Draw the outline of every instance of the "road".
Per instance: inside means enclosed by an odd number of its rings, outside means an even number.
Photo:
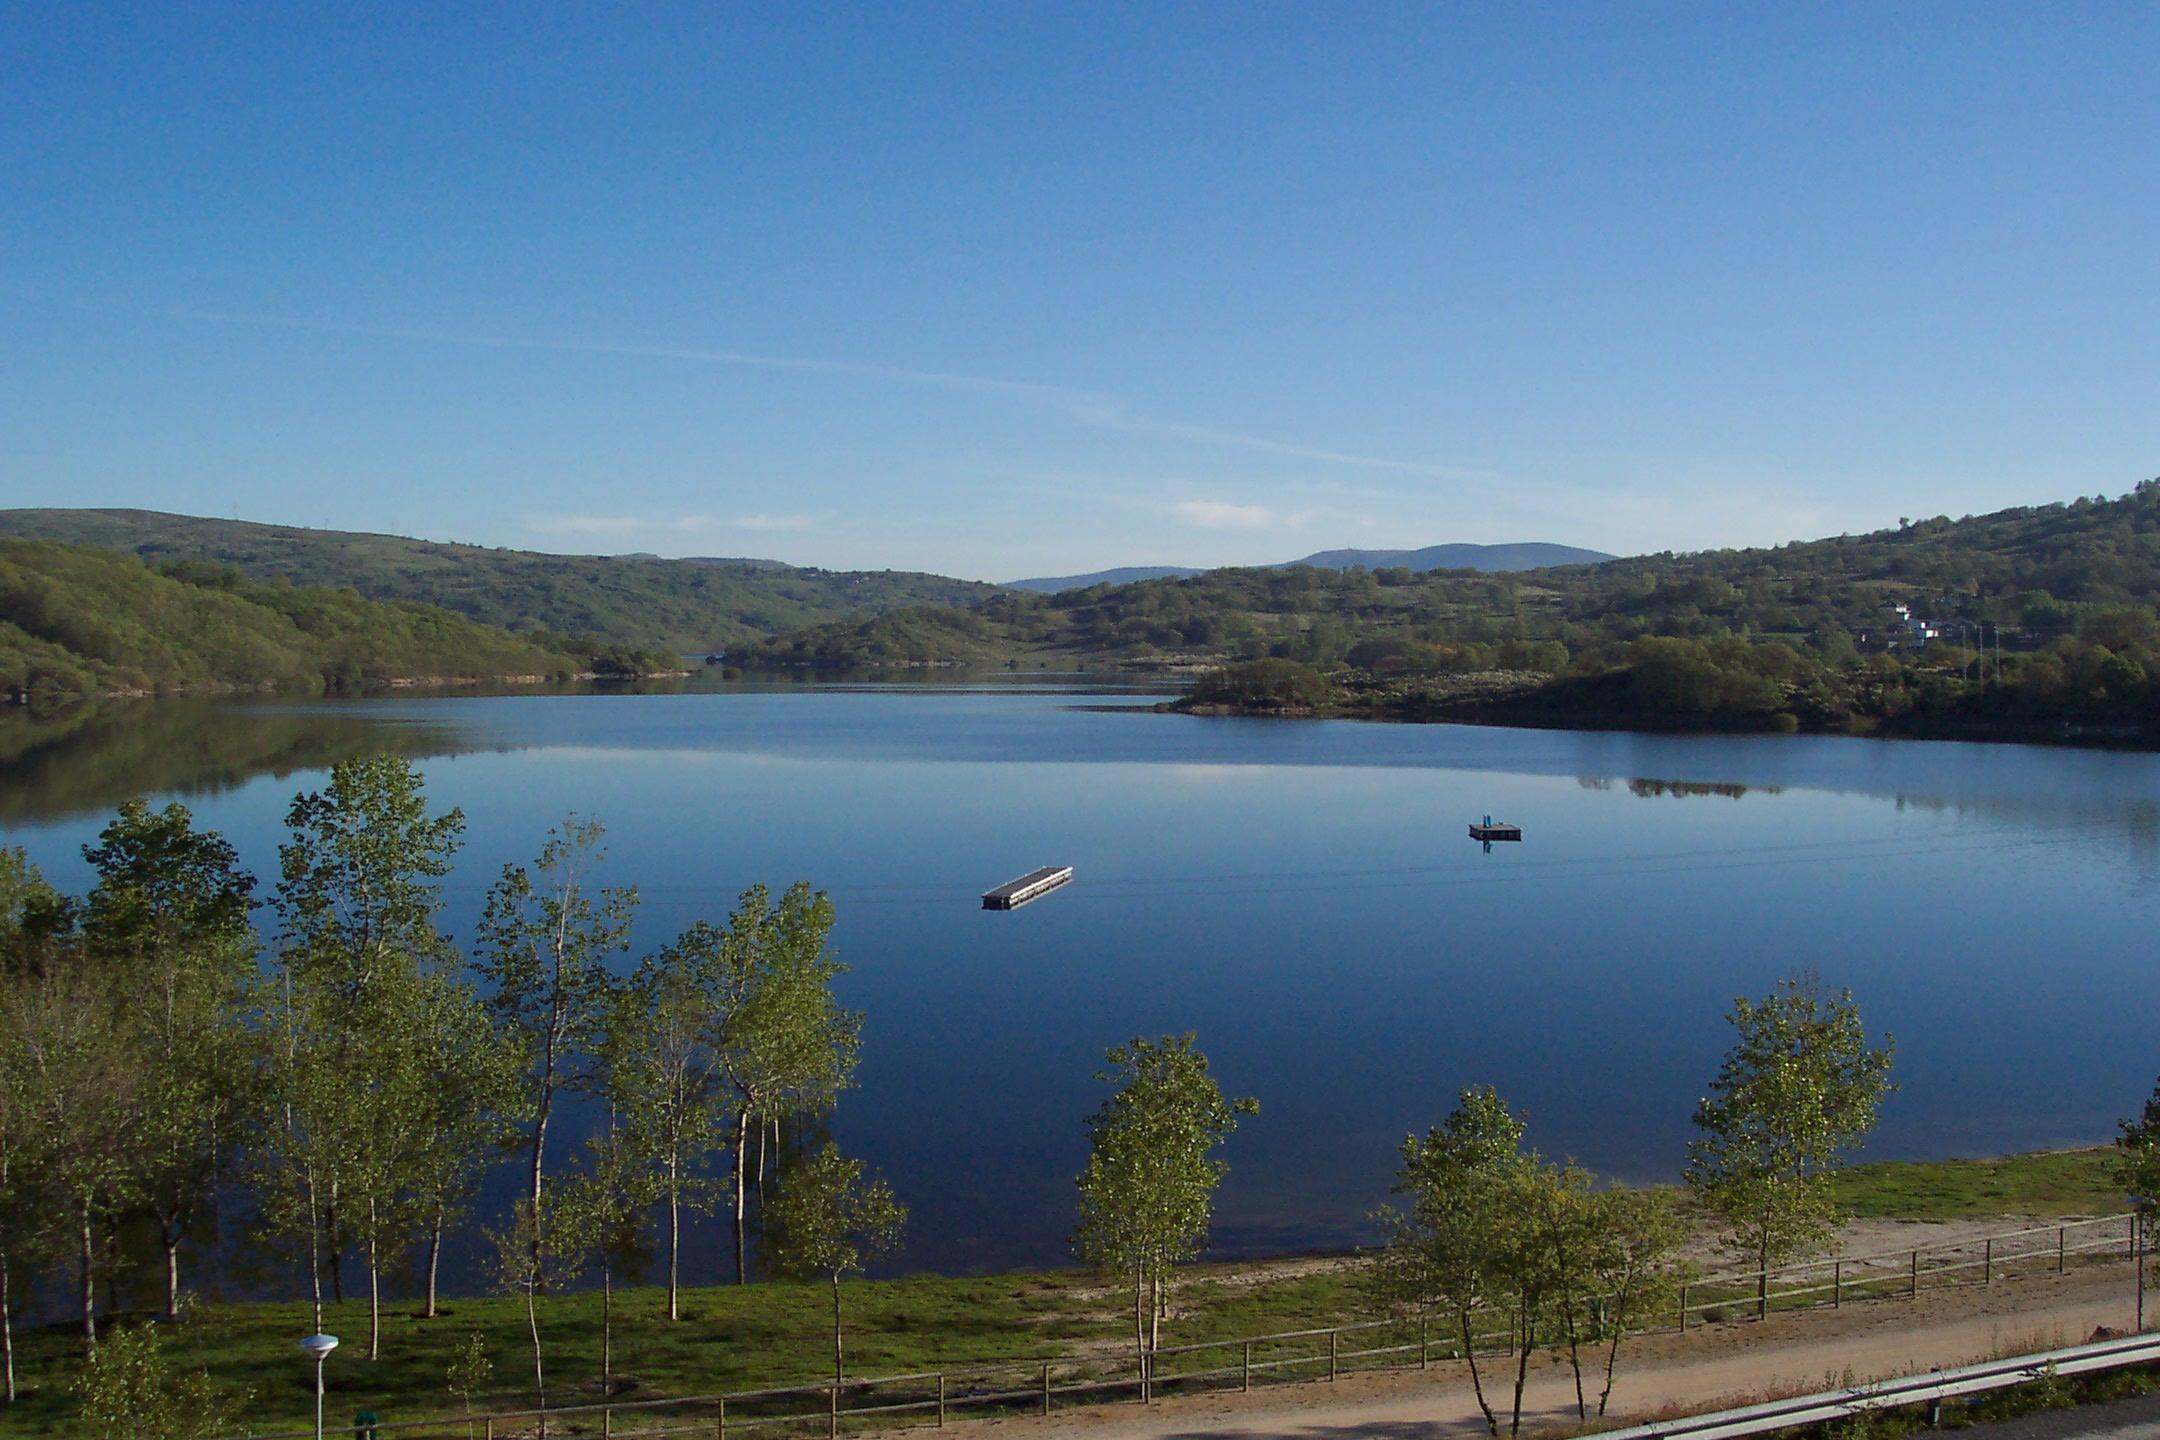
[[[1895,1299],[1723,1324],[1689,1333],[1648,1337],[1622,1360],[1611,1413],[1626,1422],[1690,1413],[2082,1342],[2104,1328],[2125,1332],[2133,1322],[2129,1267],[2109,1266],[2093,1271],[1923,1293],[1918,1301]],[[1062,1415],[970,1423],[989,1440],[1240,1440],[1422,1440],[1478,1434],[1484,1427],[1463,1365],[1453,1363],[1430,1370],[1351,1376],[1339,1382],[1286,1385],[1257,1392],[1181,1398],[1143,1408],[1132,1404],[1077,1408]],[[1573,1380],[1565,1363],[1535,1362],[1525,1394],[1524,1433],[1575,1423]],[[1505,1413],[1512,1366],[1482,1361],[1488,1397]],[[2029,1440],[2059,1440],[2037,1431]]]

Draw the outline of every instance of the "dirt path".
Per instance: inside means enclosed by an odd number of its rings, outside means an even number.
[[[2127,1265],[2107,1265],[2076,1273],[1924,1292],[1918,1300],[1886,1300],[1719,1325],[1689,1333],[1648,1337],[1624,1355],[1613,1399],[1614,1416],[1634,1419],[1707,1410],[1776,1394],[1790,1394],[2084,1341],[2100,1326],[2126,1331],[2132,1323],[2132,1273]],[[1331,1440],[1370,1436],[1388,1440],[1478,1434],[1484,1428],[1463,1365],[1452,1362],[1429,1370],[1349,1377],[1340,1382],[1288,1385],[1255,1393],[1183,1398],[1151,1406],[1105,1405],[1049,1417],[982,1422],[962,1427],[992,1440],[1058,1436],[1100,1440],[1173,1440],[1179,1436],[1220,1440]],[[1534,1363],[1525,1397],[1524,1432],[1574,1421],[1572,1376],[1565,1364]],[[1514,1371],[1481,1361],[1489,1395],[1503,1410]]]

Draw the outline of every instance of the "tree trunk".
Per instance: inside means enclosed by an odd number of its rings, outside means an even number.
[[[378,1241],[379,1217],[376,1201],[371,1197],[368,1203],[369,1231],[366,1248],[369,1289],[369,1341],[368,1358],[371,1362],[379,1360],[380,1320],[380,1277]]]
[[[525,1289],[526,1309],[534,1356],[536,1393],[536,1405],[540,1412],[538,1432],[542,1440],[547,1435],[545,1410],[546,1399],[541,1337],[537,1316],[537,1275],[529,1277]]]
[[[669,1163],[670,1177],[668,1200],[668,1262],[667,1285],[667,1317],[671,1322],[679,1319],[679,1284],[680,1210],[678,1182],[676,1176],[677,1161],[671,1156]]]
[[[445,1218],[443,1208],[437,1207],[431,1222],[426,1270],[423,1318],[436,1318],[438,1314],[438,1293],[439,1267]]]
[[[179,1269],[178,1252],[185,1235],[182,1206],[177,1204],[157,1215],[165,1261],[165,1318],[170,1321],[179,1319]]]
[[[1148,1395],[1146,1331],[1144,1317],[1146,1287],[1144,1267],[1135,1266],[1135,1293],[1134,1312],[1136,1365],[1140,1379],[1143,1403]]]
[[[1160,1272],[1150,1276],[1149,1335],[1148,1347],[1151,1355],[1160,1349],[1159,1337],[1160,1323],[1162,1316],[1162,1293]]]
[[[843,1341],[840,1273],[836,1268],[832,1273],[834,1376],[836,1403],[838,1391],[843,1379]]]
[[[606,1398],[612,1396],[612,1265],[603,1264],[602,1363],[602,1397]]]
[[[323,1329],[322,1267],[320,1256],[320,1210],[318,1206],[313,1167],[309,1165],[305,1181],[309,1222],[308,1239],[308,1268],[310,1278],[314,1333],[321,1333]]]
[[[332,1302],[342,1304],[342,1236],[340,1235],[337,1184],[333,1181],[325,1214],[325,1222],[327,1245],[327,1262],[330,1279]]]
[[[1605,1368],[1604,1386],[1601,1392],[1598,1413],[1601,1418],[1605,1415],[1614,1384],[1617,1356],[1625,1331],[1624,1320],[1616,1320],[1613,1337],[1608,1350]]]
[[[1768,1295],[1769,1243],[1766,1229],[1759,1251],[1760,1267],[1758,1273],[1758,1319],[1767,1319]]]
[[[167,1232],[162,1235],[165,1264],[165,1317],[169,1322],[179,1318],[179,1289],[178,1238]]]
[[[739,1107],[733,1162],[735,1202],[734,1211],[735,1277],[738,1285],[746,1283],[746,1243],[745,1234],[746,1172],[744,1163],[750,1113],[749,1106]]]
[[[759,1231],[761,1256],[769,1255],[769,1244],[766,1226],[766,1198],[767,1136],[770,1126],[761,1118],[757,1123],[758,1144],[755,1177],[755,1186],[759,1207]]]
[[[1488,1402],[1482,1387],[1481,1375],[1476,1361],[1470,1309],[1461,1306],[1458,1310],[1459,1326],[1464,1352],[1473,1386],[1474,1395],[1491,1433],[1496,1440],[1500,1433],[1496,1415]]]
[[[0,1254],[0,1376],[4,1376],[4,1402],[12,1406],[17,1400],[12,1331],[10,1268],[5,1256]]]
[[[1520,1324],[1520,1343],[1518,1349],[1518,1366],[1513,1391],[1510,1432],[1510,1436],[1519,1435],[1523,1398],[1527,1377],[1527,1370],[1533,1346],[1533,1338],[1528,1306],[1525,1304]]]
[[[1588,1412],[1583,1383],[1579,1344],[1579,1338],[1573,1299],[1563,1300],[1565,1325],[1578,1408],[1578,1418],[1587,1420]]]
[[[544,1080],[535,1120],[529,1163],[529,1178],[527,1198],[531,1216],[529,1264],[536,1284],[542,1272],[542,1206],[544,1150],[552,1103],[552,1047],[551,1043],[547,1075]]]
[[[79,1264],[80,1300],[86,1349],[94,1351],[96,1346],[94,1261],[95,1252],[90,1199],[86,1195],[78,1203],[79,1238],[80,1246]]]

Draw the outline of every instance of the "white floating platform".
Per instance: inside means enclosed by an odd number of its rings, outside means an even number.
[[[1052,866],[1038,869],[982,894],[982,907],[989,910],[1011,910],[1030,902],[1069,882],[1074,874],[1071,866]]]

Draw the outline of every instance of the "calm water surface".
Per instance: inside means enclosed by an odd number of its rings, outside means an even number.
[[[2047,749],[1804,738],[1694,738],[1175,717],[1144,712],[1142,696],[1087,695],[1043,684],[478,698],[177,709],[104,737],[18,751],[5,767],[0,839],[27,847],[56,883],[86,884],[79,852],[127,785],[110,748],[144,725],[175,727],[134,764],[232,838],[258,875],[273,875],[284,805],[337,755],[387,747],[422,756],[433,801],[467,811],[467,845],[449,889],[451,929],[467,934],[486,880],[571,809],[607,822],[607,880],[641,889],[640,946],[656,945],[695,917],[719,917],[747,884],[808,878],[835,898],[846,1003],[867,1013],[861,1082],[833,1117],[835,1135],[884,1169],[916,1214],[908,1266],[966,1270],[1061,1262],[1101,1051],[1134,1034],[1196,1028],[1227,1087],[1263,1105],[1234,1138],[1216,1233],[1225,1253],[1352,1241],[1386,1191],[1396,1143],[1446,1114],[1459,1087],[1489,1081],[1528,1113],[1538,1147],[1631,1179],[1677,1174],[1695,1100],[1726,1043],[1725,1007],[1802,966],[1856,989],[1872,1026],[1896,1033],[1898,1081],[1872,1153],[1890,1157],[1965,1154],[2099,1140],[2148,1093],[2160,1061],[2153,965],[2160,897],[2160,758]],[[1011,915],[980,911],[981,890],[1046,862],[1076,866],[1076,884]],[[1523,825],[1525,843],[1480,851],[1463,827],[1486,812]]]

